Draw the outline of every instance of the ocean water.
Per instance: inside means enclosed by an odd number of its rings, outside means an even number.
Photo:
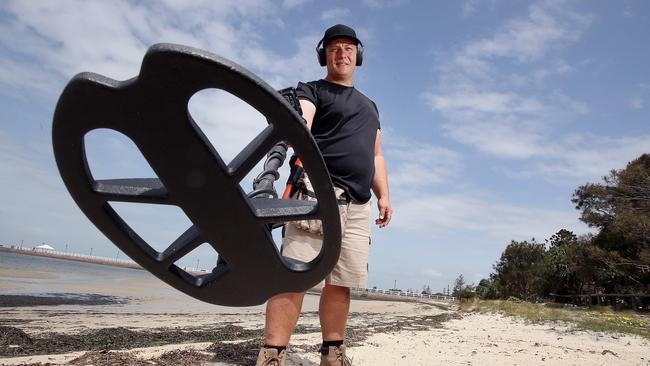
[[[72,290],[80,284],[94,285],[98,288],[117,285],[123,280],[136,281],[145,281],[154,278],[150,273],[140,270],[108,266],[82,262],[4,252],[0,252],[0,283],[10,284],[11,289],[2,293],[36,294],[43,293],[63,293],[68,289]]]
[[[112,296],[129,299],[125,304],[86,306],[90,310],[101,310],[120,311],[170,312],[188,313],[199,312],[231,312],[236,309],[247,311],[264,311],[264,305],[242,308],[225,307],[206,303],[195,299],[173,288],[146,271],[44,257],[26,255],[14,253],[0,252],[0,294],[14,295],[67,294],[94,294]],[[306,295],[303,310],[316,310],[318,302],[318,296]],[[62,309],[68,307],[79,307],[79,305],[59,305]],[[255,289],[242,289],[252,291]]]

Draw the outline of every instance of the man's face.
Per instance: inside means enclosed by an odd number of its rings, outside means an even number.
[[[357,46],[354,41],[346,38],[339,38],[331,41],[325,48],[328,74],[340,77],[351,77],[356,67]]]

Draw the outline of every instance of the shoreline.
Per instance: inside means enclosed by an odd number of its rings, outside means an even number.
[[[55,252],[35,249],[23,249],[12,247],[8,247],[0,245],[0,252],[64,260],[84,263],[97,264],[112,267],[133,269],[147,271],[138,264],[130,260],[123,260],[100,257],[93,257],[80,254]],[[451,296],[423,295],[415,293],[392,293],[389,291],[369,289],[352,288],[351,293],[352,297],[358,299],[393,301],[400,301],[415,302],[422,301],[426,302],[430,300],[452,302],[457,300]],[[189,273],[195,275],[199,275],[209,273],[203,270],[197,272],[186,268],[182,268]],[[318,295],[321,293],[321,288],[315,287],[305,292]]]
[[[467,313],[446,305],[396,302],[384,302],[371,308],[366,301],[354,301],[345,340],[354,365],[499,365],[598,365],[605,364],[628,365],[650,365],[650,340],[630,335],[578,330],[569,322],[530,323],[522,319],[498,314]],[[109,312],[62,311],[51,309],[38,311],[14,309],[1,317],[0,348],[0,365],[117,365],[138,366],[147,364],[235,366],[252,364],[262,343],[264,312],[242,313],[235,309],[229,314],[117,314]],[[316,366],[319,360],[318,349],[321,339],[317,311],[303,312],[289,346],[287,366]],[[17,340],[11,349],[6,342],[8,338]],[[79,324],[70,328],[72,318]],[[14,324],[6,324],[9,314]],[[24,354],[31,347],[32,355]]]

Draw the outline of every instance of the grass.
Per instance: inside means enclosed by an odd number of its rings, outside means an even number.
[[[554,304],[535,304],[519,300],[484,300],[474,299],[460,304],[461,312],[497,313],[522,318],[528,321],[539,323],[551,321],[559,321],[571,323],[579,330],[587,330],[614,333],[621,333],[638,335],[650,339],[650,317],[632,312],[616,312],[606,307],[596,307],[589,309],[559,307]]]

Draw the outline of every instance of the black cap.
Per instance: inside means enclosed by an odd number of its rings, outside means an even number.
[[[339,38],[347,38],[353,40],[357,45],[362,42],[357,38],[356,33],[353,29],[345,25],[341,24],[338,24],[333,26],[326,30],[324,35],[321,41],[324,47],[326,47],[328,43],[334,39]]]

